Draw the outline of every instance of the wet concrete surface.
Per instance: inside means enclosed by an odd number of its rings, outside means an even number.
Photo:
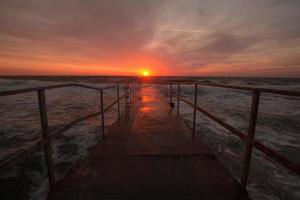
[[[190,128],[186,126],[186,125],[182,118],[177,116],[169,106],[166,98],[164,98],[155,88],[144,88],[141,92],[141,101],[135,105],[139,108],[132,127],[128,142],[127,148],[126,150],[127,154],[199,154],[201,151],[201,154],[211,154],[211,152],[202,142],[193,140]]]
[[[160,94],[158,90],[152,87],[146,87],[141,89],[136,101],[130,104],[129,114],[111,127],[107,134],[106,138],[97,145],[90,153],[90,155],[78,162],[63,179],[58,182],[56,190],[51,193],[49,199],[221,199],[247,199],[247,192],[241,188],[240,184],[233,178],[216,158],[211,150],[201,141],[193,139],[192,132],[180,116],[176,116],[170,108],[166,99]]]

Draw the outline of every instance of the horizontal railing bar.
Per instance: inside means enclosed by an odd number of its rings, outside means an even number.
[[[101,115],[101,111],[100,111],[93,113],[76,119],[70,122],[64,126],[57,130],[53,133],[50,136],[50,140],[57,135],[61,134],[69,129],[79,122],[83,121],[95,116],[100,115]],[[111,109],[115,104],[123,98],[124,98],[125,95],[122,95],[121,97],[113,102],[104,109],[104,113]]]
[[[103,90],[104,90],[116,88],[118,86],[116,85],[112,85],[114,86],[108,86],[103,88],[99,88]]]
[[[180,100],[186,103],[192,107],[197,109],[200,112],[220,125],[229,130],[234,134],[240,138],[244,140],[248,137],[240,131],[229,124],[223,121],[219,118],[210,113],[202,108],[201,108],[197,106],[193,106],[195,105],[191,102],[181,97],[179,97]],[[172,94],[172,95],[177,97],[179,96],[173,93]]]
[[[54,85],[45,87],[37,87],[21,89],[9,90],[4,91],[0,91],[0,96],[4,96],[13,95],[24,93],[37,91],[38,90],[47,89],[51,89],[65,87],[75,86],[72,84],[62,84],[58,85]]]
[[[35,148],[40,144],[41,144],[43,139],[41,138],[39,139],[38,139],[33,142],[25,147],[21,152],[17,153],[16,153],[12,155],[7,159],[2,161],[0,164],[0,174],[2,173],[5,168],[6,167],[11,164],[17,159],[29,151]]]
[[[105,89],[104,88],[100,88],[88,85],[82,84],[75,84],[72,86],[78,87],[87,88],[88,89],[97,90],[97,91],[101,89]]]
[[[161,84],[171,84],[169,83],[176,84],[184,84],[188,85],[195,84],[206,86],[217,87],[233,89],[236,89],[250,91],[260,91],[258,92],[277,94],[293,96],[300,96],[300,92],[295,91],[283,90],[274,89],[262,88],[253,87],[241,86],[227,85],[211,83],[193,82],[167,82]],[[23,93],[31,92],[44,89],[46,90],[49,89],[61,88],[66,87],[70,87],[74,86],[92,89],[97,90],[99,90],[104,89],[102,90],[114,88],[118,86],[115,85],[102,88],[99,88],[82,84],[77,84],[71,83],[73,84],[64,84],[47,86],[41,87],[37,87],[21,89],[2,91],[0,91],[0,96],[5,96],[18,94]]]
[[[117,87],[117,85],[100,88],[87,85],[81,84],[77,84],[73,83],[71,84],[65,84],[53,85],[41,87],[35,87],[22,89],[8,90],[4,91],[0,91],[0,96],[4,96],[13,95],[24,93],[33,92],[39,90],[43,90],[54,89],[68,87],[79,87],[91,89],[95,90],[99,90],[98,91],[102,89],[103,90],[110,89],[116,87]]]
[[[53,138],[60,134],[64,133],[65,132],[72,127],[78,123],[82,121],[86,120],[90,118],[101,114],[101,112],[100,111],[93,113],[76,119],[74,120],[73,120],[67,124],[57,130],[51,134],[50,134],[48,139],[49,139],[50,142],[52,139]]]
[[[63,133],[78,123],[82,121],[86,120],[90,118],[101,114],[101,111],[90,114],[86,115],[87,116],[80,117],[70,122],[52,133],[47,137],[47,141],[44,141],[43,138],[38,139],[33,142],[24,148],[21,152],[14,154],[7,159],[1,162],[0,163],[0,175],[1,173],[3,168],[10,164],[18,158],[20,157],[29,151],[33,150],[35,148],[43,142],[49,142],[58,135]],[[111,109],[116,103],[125,97],[125,94],[123,94],[120,98],[116,100],[109,105],[104,109],[104,113]]]
[[[243,86],[227,85],[211,83],[195,82],[167,82],[161,84],[180,84],[191,85],[196,84],[204,86],[218,87],[223,88],[236,89],[241,90],[252,91],[256,91],[264,93],[278,94],[282,95],[295,96],[300,96],[300,92],[296,91],[284,90],[275,89],[263,88],[253,87]]]
[[[283,166],[289,169],[298,175],[300,175],[300,166],[294,163],[285,157],[279,154],[275,151],[262,143],[260,141],[254,140],[253,144],[256,149],[257,149],[277,162]],[[247,141],[247,136],[243,133],[232,126],[223,121],[219,118],[210,113],[202,108],[196,106],[191,102],[181,97],[179,97],[180,100],[186,103],[192,107],[195,108],[206,116],[225,128],[235,135],[242,139],[243,141]],[[171,93],[171,95],[178,97],[175,93]]]
[[[254,140],[253,144],[255,148],[259,150],[263,153],[271,158],[283,166],[289,169],[295,173],[299,176],[300,176],[300,165],[298,165],[294,163],[285,157],[277,153],[277,152],[263,144],[260,141]]]

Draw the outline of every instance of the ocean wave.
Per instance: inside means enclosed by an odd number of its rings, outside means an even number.
[[[300,106],[298,97],[287,97],[276,95],[268,95],[262,94],[259,111],[256,138],[265,144],[294,161],[300,163],[300,137],[299,133],[300,127]],[[0,98],[0,123],[0,159],[2,160],[23,149],[41,136],[37,99],[37,95],[33,93],[19,95]],[[299,200],[300,182],[298,177],[255,150],[253,156],[248,189],[252,198],[257,200],[268,199],[273,200],[282,199]],[[93,147],[101,138],[101,120],[98,116],[78,124],[59,136],[51,143],[56,177],[61,178],[79,158],[87,154],[89,149]],[[63,88],[46,91],[46,96],[50,131],[56,130],[73,119],[99,110],[100,96],[99,92],[95,91],[77,88]],[[248,128],[249,116],[251,105],[251,93],[223,88],[214,88],[206,86],[199,86],[198,97],[198,104],[240,130],[246,133]],[[44,153],[42,149],[37,149],[24,158],[17,161],[10,171],[1,176],[1,184],[8,188],[14,188],[19,199],[44,199],[48,189],[47,171],[45,167]],[[245,143],[225,129],[201,114],[197,114],[197,134],[215,153],[225,166],[236,179],[240,180],[241,162],[244,153]],[[232,85],[242,85],[300,91],[300,85],[299,80],[289,79],[248,79],[244,78],[238,79],[227,78],[205,79],[198,79],[209,83],[222,83]],[[54,81],[22,80],[16,80],[0,79],[1,90],[35,87],[59,83]],[[192,125],[192,110],[188,105],[181,103],[181,114],[188,124]],[[194,86],[181,86],[181,94],[193,102]],[[105,114],[107,126],[111,125],[116,118],[116,108]],[[104,93],[106,106],[116,98],[115,90],[109,90]],[[102,84],[93,79],[88,82],[95,86],[107,86],[111,83]]]

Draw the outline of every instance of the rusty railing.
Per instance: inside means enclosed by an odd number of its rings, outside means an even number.
[[[21,152],[16,153],[8,158],[0,162],[0,173],[4,172],[6,168],[10,166],[19,158],[32,150],[37,147],[41,145],[43,146],[46,160],[47,171],[50,190],[54,188],[56,182],[54,173],[53,162],[50,143],[54,138],[56,136],[66,131],[72,127],[76,124],[80,122],[96,116],[101,115],[101,127],[102,137],[105,138],[105,113],[110,110],[113,106],[117,104],[117,116],[120,120],[120,100],[124,98],[125,100],[125,110],[128,104],[134,97],[138,89],[137,84],[126,82],[124,85],[124,94],[120,96],[120,83],[112,86],[100,88],[82,84],[64,84],[30,88],[13,90],[1,91],[0,96],[7,96],[20,94],[32,92],[37,92],[38,101],[40,117],[40,121],[42,137],[34,141],[29,145],[24,148]],[[95,112],[71,121],[62,127],[50,133],[48,125],[48,121],[46,101],[45,91],[52,89],[65,88],[67,87],[77,87],[89,89],[98,91],[100,94],[100,111]],[[112,89],[116,87],[117,99],[104,108],[104,96],[103,92],[108,89]]]
[[[245,188],[247,187],[248,177],[251,161],[253,147],[257,149],[275,161],[296,174],[300,177],[300,168],[299,164],[296,164],[274,150],[268,147],[259,141],[255,139],[255,131],[258,113],[259,104],[260,98],[261,93],[266,93],[282,95],[295,96],[300,97],[300,92],[295,91],[279,90],[273,89],[261,88],[238,86],[226,85],[209,83],[193,82],[183,82],[175,81],[173,82],[157,83],[163,86],[162,93],[169,98],[170,104],[174,104],[172,97],[177,97],[177,115],[179,115],[180,101],[185,103],[194,108],[193,113],[193,122],[192,127],[193,137],[195,136],[196,128],[196,117],[197,111],[203,114],[207,117],[214,121],[241,139],[246,142],[246,149],[244,153],[241,172],[241,185]],[[198,91],[198,86],[204,86],[224,88],[240,90],[248,91],[252,92],[252,100],[248,130],[248,133],[246,134],[227,123],[220,118],[212,114],[203,108],[199,107],[197,103]],[[194,85],[194,103],[191,102],[184,98],[180,93],[180,85]],[[177,95],[172,89],[173,85],[177,85]]]

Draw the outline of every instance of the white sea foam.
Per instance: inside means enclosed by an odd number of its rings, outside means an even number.
[[[5,159],[32,143],[35,140],[41,137],[37,99],[37,94],[34,92],[19,95],[3,97],[0,98],[0,110],[1,114],[0,119],[0,159]],[[48,114],[49,128],[51,132],[74,119],[100,110],[100,95],[99,91],[79,88],[61,88],[46,91],[46,98]],[[52,144],[53,157],[55,168],[56,178],[62,177],[73,164],[82,156],[86,155],[89,149],[97,143],[101,138],[101,122],[100,117],[94,117],[78,124],[59,136]],[[13,177],[16,182],[22,178],[24,186],[23,197],[33,199],[41,199],[45,197],[48,189],[48,183],[44,160],[43,151],[39,149],[28,159],[20,160],[12,170],[6,174],[4,178]],[[12,80],[0,79],[1,90],[7,90],[42,86],[58,84],[57,82],[48,81],[26,80]],[[104,90],[104,106],[106,106],[116,99],[116,92],[112,90]],[[116,118],[116,108],[114,108],[105,114],[106,126],[110,126]],[[104,87],[111,84],[88,84],[100,87]]]
[[[299,133],[300,127],[300,97],[290,97],[275,95],[270,95],[262,94],[257,125],[256,138],[264,144],[274,149],[294,162],[300,163],[300,137]],[[299,199],[300,195],[300,181],[299,177],[255,150],[253,156],[250,174],[250,183],[248,189],[252,198],[261,200],[268,199],[272,200],[281,199]],[[199,105],[245,133],[247,133],[251,103],[251,93],[230,89],[199,86],[198,97],[198,105]],[[227,169],[239,180],[240,176],[241,164],[245,145],[241,140],[212,121],[208,119],[199,113],[197,119],[197,133],[215,152],[218,157],[224,164]],[[280,79],[272,82],[257,81],[256,83],[251,82],[251,86],[289,90],[300,91],[300,80],[290,81],[287,85],[286,80],[282,83]],[[181,113],[188,123],[192,123],[192,112],[188,106],[181,102]],[[183,86],[181,91],[187,98],[193,101],[194,93],[194,87],[190,86]],[[246,80],[225,80],[226,84],[237,85],[248,85]],[[216,83],[221,81],[214,80]]]

